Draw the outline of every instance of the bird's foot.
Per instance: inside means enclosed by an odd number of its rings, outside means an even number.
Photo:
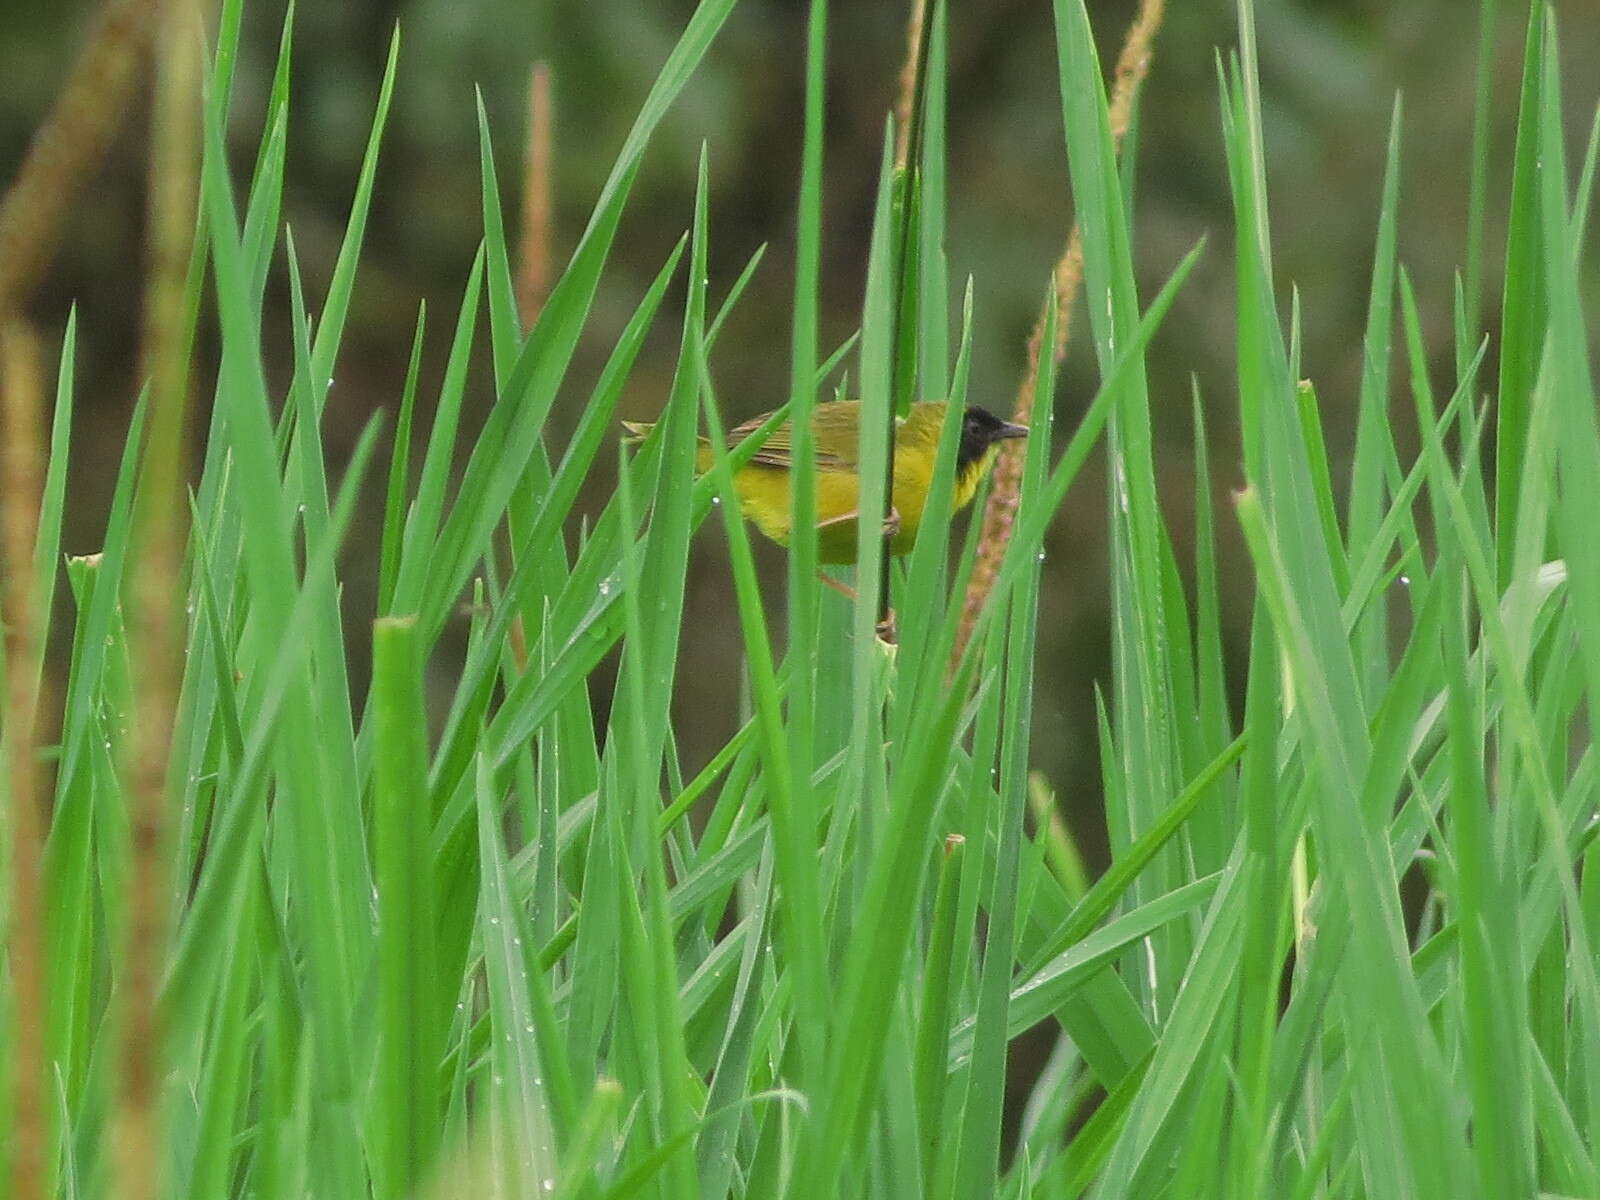
[[[876,624],[875,631],[878,640],[889,647],[896,647],[898,641],[896,616],[894,610],[890,608],[883,619]]]

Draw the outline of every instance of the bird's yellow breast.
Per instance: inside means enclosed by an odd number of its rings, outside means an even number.
[[[857,553],[856,517],[859,507],[859,478],[853,470],[818,469],[815,475],[819,561],[826,563],[854,563]],[[770,539],[787,547],[791,531],[790,470],[784,468],[751,463],[737,472],[734,480],[744,514]],[[893,501],[901,525],[891,545],[896,555],[908,553],[915,543],[931,482],[933,455],[917,453],[896,453]],[[980,461],[957,473],[952,494],[952,513],[970,503],[998,451],[991,448]]]

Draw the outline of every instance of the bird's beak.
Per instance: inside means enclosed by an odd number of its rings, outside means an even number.
[[[1004,422],[995,434],[996,440],[1007,439],[1018,439],[1026,437],[1030,431],[1028,426],[1016,423]]]

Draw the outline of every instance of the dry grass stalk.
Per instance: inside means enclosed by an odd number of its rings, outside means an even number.
[[[552,228],[552,161],[553,139],[551,87],[549,64],[540,60],[533,65],[530,78],[528,135],[525,149],[520,246],[517,282],[517,301],[524,328],[531,329],[544,305],[549,288]]]
[[[162,1045],[157,996],[166,935],[161,883],[166,877],[167,767],[181,677],[184,631],[180,605],[185,535],[184,432],[189,384],[189,353],[185,289],[195,224],[200,158],[199,95],[201,35],[197,0],[166,0],[159,28],[148,197],[149,237],[142,356],[143,372],[150,382],[152,409],[136,516],[132,588],[136,693],[134,742],[127,760],[131,808],[131,855],[127,903],[121,1086],[115,1144],[120,1196],[152,1200],[159,1192],[158,1115]]]
[[[913,0],[907,28],[907,48],[905,60],[898,81],[898,90],[894,114],[896,134],[895,162],[896,168],[905,168],[907,159],[909,134],[911,130],[916,87],[917,63],[922,39],[927,0]]]
[[[82,183],[102,157],[120,123],[144,46],[147,24],[158,6],[155,0],[107,0],[97,28],[80,55],[50,115],[38,129],[13,182],[0,200],[0,315],[19,307],[43,274],[57,246],[65,216]]]
[[[959,662],[994,585],[1014,526],[1024,458],[1018,442],[1003,444],[994,472],[994,482],[983,516],[982,530],[976,562],[964,599],[962,616],[952,662]],[[1163,18],[1164,0],[1144,0],[1128,31],[1116,65],[1108,113],[1115,146],[1120,150],[1139,88],[1147,74],[1154,40]],[[1075,221],[1065,250],[1053,273],[1058,318],[1052,351],[1058,364],[1063,359],[1069,338],[1072,303],[1083,276],[1082,232]],[[1013,420],[1026,424],[1031,418],[1035,402],[1046,315],[1042,308],[1027,344],[1027,362],[1014,407]]]
[[[44,1050],[46,999],[44,982],[41,875],[43,834],[35,740],[38,658],[43,643],[34,591],[33,561],[44,472],[43,416],[44,382],[38,341],[19,319],[0,325],[0,391],[3,395],[3,443],[0,448],[0,520],[3,524],[6,705],[4,720],[11,862],[7,949],[13,990],[11,1159],[10,1196],[25,1200],[44,1196],[47,1177]]]
[[[523,186],[517,278],[517,307],[525,330],[532,329],[546,301],[549,289],[553,218],[552,207],[553,121],[549,63],[541,61],[534,63],[530,76],[528,133],[525,147]],[[513,659],[519,671],[526,668],[528,649],[523,618],[515,615],[509,632]]]

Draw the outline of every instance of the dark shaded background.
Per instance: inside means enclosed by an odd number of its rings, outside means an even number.
[[[552,62],[556,100],[556,262],[564,261],[643,97],[693,4],[598,0],[568,6],[448,0],[309,0],[299,6],[284,216],[294,229],[314,307],[332,269],[393,23],[403,26],[400,74],[356,296],[327,418],[331,460],[339,463],[374,408],[396,406],[419,300],[431,313],[423,399],[436,387],[461,286],[481,231],[473,86],[481,85],[497,140],[509,214],[516,211],[528,65],[537,57]],[[1301,291],[1305,371],[1319,383],[1336,477],[1347,470],[1368,274],[1388,116],[1397,89],[1407,97],[1400,251],[1418,286],[1436,369],[1449,374],[1452,271],[1463,258],[1477,5],[1467,0],[1268,0],[1257,11],[1278,272]],[[771,246],[713,364],[725,403],[740,418],[772,407],[785,394],[805,4],[798,0],[743,0],[651,147],[554,426],[558,446],[632,306],[690,219],[696,154],[703,138],[710,148],[713,295],[720,295],[758,244]],[[950,256],[952,280],[975,280],[974,395],[995,409],[1009,409],[1034,311],[1071,220],[1049,5],[1037,0],[957,0],[951,5]],[[1219,504],[1238,477],[1233,387],[1231,221],[1217,114],[1216,53],[1234,44],[1234,6],[1226,0],[1171,2],[1145,91],[1138,162],[1136,261],[1146,297],[1201,235],[1211,246],[1149,355],[1161,479],[1181,556],[1187,563],[1193,503],[1190,376],[1206,397]],[[111,155],[77,205],[64,248],[29,311],[54,340],[74,299],[80,306],[79,412],[65,548],[76,554],[98,548],[103,506],[133,395],[144,185],[144,89]],[[1040,637],[1034,763],[1050,777],[1093,855],[1102,854],[1092,688],[1108,675],[1103,473],[1087,471],[1052,532]],[[881,130],[905,48],[902,4],[834,4],[830,40],[823,333],[830,348],[856,324]],[[682,676],[677,715],[685,754],[699,759],[731,731],[739,649],[720,535],[707,527],[693,568],[684,649],[697,666]],[[0,180],[9,178],[85,35],[94,5],[12,3],[0,27]],[[1496,295],[1525,5],[1500,0],[1486,290]],[[282,16],[278,3],[250,3],[230,143],[242,173],[253,157]],[[1574,158],[1600,83],[1600,4],[1559,4]],[[676,356],[675,292],[637,369],[623,411],[647,417],[661,405]],[[353,632],[370,617],[377,555],[376,492],[344,566]],[[1056,401],[1064,430],[1081,412],[1096,383],[1090,356],[1074,342]],[[1220,518],[1231,629],[1246,621],[1247,565],[1225,506]],[[287,378],[287,286],[280,256],[269,293],[270,378]],[[1113,61],[1133,3],[1090,0],[1106,62]],[[481,360],[468,400],[468,427],[481,420],[492,393]],[[210,392],[201,384],[197,438]]]

